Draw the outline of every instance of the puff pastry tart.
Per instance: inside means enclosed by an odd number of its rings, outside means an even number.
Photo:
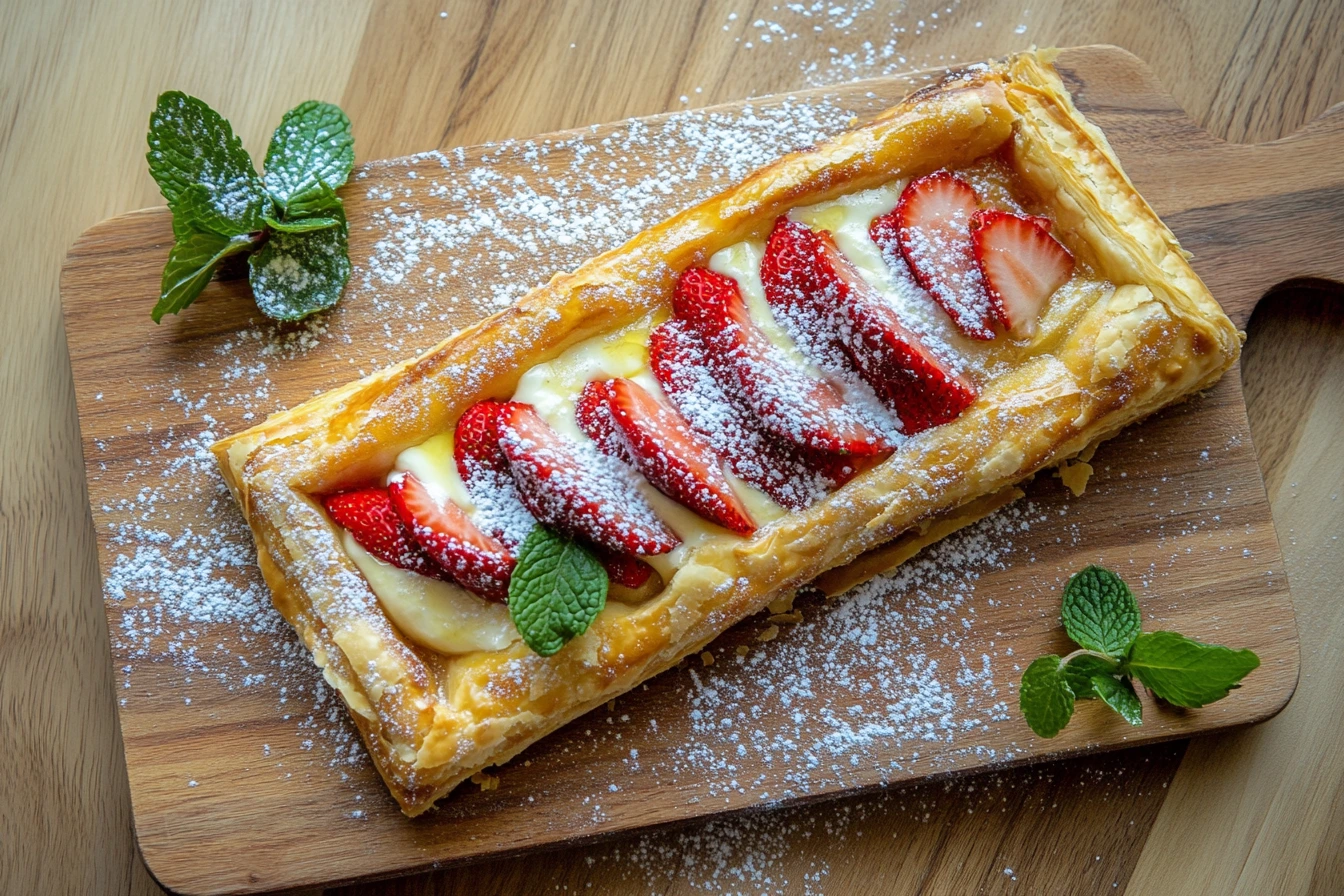
[[[1081,116],[1043,55],[1027,54],[965,71],[824,144],[785,156],[729,189],[535,289],[511,308],[450,337],[423,355],[327,393],[213,447],[251,527],[274,600],[346,703],[386,784],[408,815],[420,814],[464,779],[677,662],[768,602],[844,565],[866,576],[892,540],[933,539],[1010,498],[1015,482],[1072,457],[1131,422],[1211,384],[1238,358],[1241,336],[1189,266],[1175,238],[1133,188],[1101,132]],[[521,637],[506,603],[521,544],[538,521],[600,558],[610,581],[608,598],[587,629],[543,657]]]

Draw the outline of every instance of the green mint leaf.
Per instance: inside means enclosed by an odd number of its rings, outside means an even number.
[[[290,201],[285,212],[285,219],[292,222],[298,219],[321,216],[333,216],[343,213],[343,203],[334,190],[324,182],[319,182],[317,187]]]
[[[509,584],[508,607],[515,626],[529,647],[540,656],[552,656],[569,641],[585,631],[606,604],[608,581],[604,567],[588,549],[538,524],[532,529],[519,551],[516,565]]]
[[[1098,566],[1089,566],[1070,579],[1064,590],[1062,620],[1068,636],[1082,647],[1117,657],[1123,656],[1140,632],[1141,618],[1136,599],[1124,581],[1113,572]]]
[[[250,208],[240,217],[231,217],[223,212],[207,188],[198,184],[192,184],[181,192],[173,208],[173,230],[175,238],[179,239],[194,233],[207,232],[227,237],[244,236],[258,232],[265,226],[270,208],[269,201],[264,202],[254,209]]]
[[[338,187],[346,181],[354,163],[353,139],[349,119],[338,106],[309,100],[288,111],[272,136],[265,163],[264,185],[290,218],[297,217],[293,205],[307,203],[312,196]]]
[[[1067,724],[1074,710],[1075,697],[1063,672],[1060,656],[1048,655],[1036,659],[1024,673],[1019,690],[1019,706],[1027,723],[1038,736],[1049,738],[1056,736]]]
[[[1114,674],[1118,668],[1118,663],[1088,654],[1083,654],[1073,658],[1065,665],[1063,673],[1076,699],[1093,699],[1098,696],[1092,684],[1093,676]]]
[[[162,277],[160,298],[150,315],[157,324],[166,313],[176,314],[193,302],[209,282],[219,262],[226,257],[246,250],[253,245],[253,240],[247,235],[230,237],[208,232],[195,232],[181,236],[172,249]]]
[[[1222,646],[1205,644],[1172,632],[1159,631],[1140,635],[1134,642],[1125,666],[1127,671],[1136,677],[1158,697],[1167,702],[1179,706],[1197,708],[1223,698],[1251,671],[1259,666],[1259,657],[1250,650],[1233,650]]]
[[[250,280],[257,305],[264,314],[278,320],[298,320],[336,305],[350,274],[347,225],[342,214],[336,227],[297,233],[274,232],[260,249],[249,258]]]
[[[300,233],[331,228],[340,225],[340,220],[335,217],[312,217],[300,218],[290,221],[279,221],[268,216],[265,220],[266,225],[273,230],[288,233]]]
[[[1108,674],[1093,675],[1090,683],[1092,689],[1099,698],[1124,718],[1132,726],[1142,725],[1142,706],[1131,682],[1128,678],[1118,678]]]
[[[240,139],[235,136],[228,122],[201,100],[173,91],[161,95],[150,118],[147,159],[150,171],[176,219],[183,210],[206,203],[212,208],[214,224],[207,229],[225,236],[234,236],[262,229],[262,216],[269,213],[271,202]],[[201,190],[184,196],[193,187]]]

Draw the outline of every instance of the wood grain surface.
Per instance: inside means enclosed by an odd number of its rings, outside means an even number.
[[[852,737],[824,721],[834,708],[894,687],[886,666],[863,661],[865,646],[836,653],[826,643],[849,637],[846,611],[807,604],[808,625],[791,628],[763,650],[795,658],[784,666],[723,662],[703,687],[743,695],[742,706],[755,709],[743,737],[757,743],[805,742],[796,749],[734,750],[732,740],[703,730],[701,678],[672,672],[622,699],[615,735],[591,730],[614,722],[611,709],[580,719],[503,768],[493,791],[465,788],[423,819],[408,822],[384,793],[371,766],[341,762],[350,745],[338,737],[296,742],[287,699],[317,677],[303,665],[287,675],[292,638],[256,639],[252,621],[170,618],[148,639],[125,633],[146,628],[139,589],[107,603],[113,655],[125,692],[119,702],[139,845],[159,881],[187,893],[262,890],[389,874],[742,809],[784,804],[970,770],[1153,741],[1261,720],[1287,702],[1298,677],[1296,633],[1272,522],[1234,375],[1204,398],[1173,410],[1101,448],[1088,497],[1078,502],[1049,477],[1029,487],[1031,532],[1011,539],[1025,548],[980,571],[969,615],[945,608],[936,629],[955,631],[953,640],[886,625],[881,650],[963,674],[945,684],[932,674],[899,678],[887,701],[916,700],[917,688],[949,687],[958,706],[906,710],[920,720],[857,748],[821,748],[805,740],[807,728]],[[475,322],[480,310],[467,299],[490,283],[523,283],[607,246],[601,228],[478,267],[417,240],[418,270],[460,262],[428,286],[419,276],[380,277],[375,259],[402,224],[388,224],[388,196],[426,220],[509,217],[518,193],[459,196],[463,184],[500,181],[542,197],[557,177],[584,185],[593,169],[625,188],[705,167],[703,145],[675,138],[688,127],[680,117],[602,126],[429,157],[374,162],[357,171],[345,193],[355,274],[348,301],[323,320],[320,344],[277,361],[245,346],[257,328],[245,279],[214,283],[189,313],[147,330],[139,297],[154,296],[171,227],[165,208],[105,220],[79,237],[64,265],[61,288],[101,568],[108,581],[124,580],[125,555],[153,549],[162,532],[221,531],[233,512],[169,456],[157,465],[176,470],[174,488],[158,490],[155,456],[198,419],[220,434],[248,426],[252,382],[236,372],[265,362],[267,401],[284,408],[421,344],[417,336],[389,348],[388,336],[409,322],[433,321],[428,340]],[[1084,113],[1104,129],[1161,216],[1189,224],[1201,267],[1229,312],[1243,326],[1264,288],[1290,276],[1344,279],[1344,215],[1330,197],[1344,188],[1344,167],[1315,164],[1344,138],[1344,115],[1322,117],[1296,138],[1268,146],[1220,145],[1187,121],[1140,60],[1120,49],[1097,47],[1064,51],[1056,64]],[[1204,712],[1149,712],[1136,731],[1107,714],[1083,716],[1055,741],[1033,739],[1012,712],[972,712],[953,736],[928,737],[923,726],[978,702],[1011,701],[1020,658],[1061,651],[1056,592],[1043,589],[1093,560],[1148,582],[1147,625],[1255,649],[1263,668],[1229,699]],[[869,117],[931,80],[918,73],[716,107],[706,114],[720,121],[826,107],[839,121]],[[577,160],[635,130],[659,136],[668,123],[676,130],[621,151],[622,175]],[[751,619],[712,647],[728,661],[769,623]],[[873,596],[916,615],[920,588],[897,582]],[[320,820],[323,839],[294,838],[287,810]],[[681,190],[644,205],[646,219],[659,219],[686,203]],[[805,694],[783,701],[776,690],[796,677],[818,680]],[[258,573],[244,569],[235,587],[265,593]],[[153,588],[192,590],[199,584],[154,576]],[[194,653],[185,664],[171,652],[186,631]],[[1311,233],[1336,233],[1317,255],[1305,238]],[[852,680],[827,688],[821,680],[852,667]],[[260,672],[272,687],[239,687]],[[177,550],[200,549],[184,537]]]
[[[689,15],[681,4],[449,6],[383,6],[296,3],[182,5],[148,2],[107,7],[54,3],[5,6],[0,172],[12,212],[4,224],[12,253],[5,336],[0,514],[4,548],[0,703],[5,714],[0,827],[0,884],[16,892],[146,892],[154,888],[132,848],[126,787],[114,721],[114,699],[55,283],[60,258],[77,233],[103,217],[158,201],[141,163],[144,116],[160,88],[185,88],[224,108],[256,155],[281,111],[308,95],[341,101],[358,123],[361,159],[541,131],[691,105],[1001,53],[1028,44],[1119,42],[1145,57],[1197,123],[1231,140],[1266,140],[1289,134],[1344,95],[1339,4],[1033,4],[1030,12],[1006,4],[903,5],[862,10],[852,23],[745,5],[707,5]],[[1240,735],[1140,750],[765,816],[735,829],[720,825],[400,881],[389,892],[681,891],[698,880],[733,889],[845,892],[1072,891],[1337,892],[1341,885],[1341,759],[1330,745],[1341,720],[1334,695],[1344,677],[1338,600],[1340,507],[1340,313],[1334,295],[1275,295],[1252,323],[1244,370],[1252,422],[1302,622],[1304,674],[1298,696],[1280,718]],[[798,38],[763,42],[756,20],[779,22]]]

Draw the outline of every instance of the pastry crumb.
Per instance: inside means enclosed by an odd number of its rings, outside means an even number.
[[[473,775],[470,779],[471,782],[477,784],[481,791],[489,791],[497,789],[499,786],[500,780],[499,776],[480,771]]]
[[[743,657],[747,656],[750,652],[750,648],[746,645],[739,645],[735,651],[738,656]]]
[[[779,626],[772,624],[762,631],[757,636],[757,640],[763,642],[768,642],[773,640],[779,635]]]
[[[700,654],[700,659],[704,667],[712,666],[714,664],[715,658],[713,654],[710,651],[706,650]]]
[[[1057,469],[1057,474],[1066,487],[1070,490],[1074,497],[1080,497],[1084,494],[1088,481],[1094,470],[1090,464],[1083,460],[1079,460],[1072,463],[1064,462]]]
[[[790,612],[777,613],[769,617],[770,623],[783,624],[793,624],[803,622],[803,613],[799,610],[794,610]]]
[[[792,611],[797,592],[791,592],[772,601],[767,606],[771,614],[783,614]]]

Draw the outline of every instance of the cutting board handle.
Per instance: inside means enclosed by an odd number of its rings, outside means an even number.
[[[1210,225],[1200,231],[1198,242],[1182,232],[1183,244],[1196,254],[1193,264],[1240,327],[1245,326],[1256,304],[1272,289],[1293,280],[1344,283],[1344,105],[1337,104],[1293,134],[1279,140],[1259,145],[1220,144],[1210,156],[1204,177],[1190,178],[1191,208],[1202,204]],[[1217,251],[1201,251],[1205,246],[1217,246]]]
[[[1081,109],[1102,127],[1135,185],[1193,255],[1192,264],[1235,323],[1244,327],[1257,303],[1274,287],[1293,280],[1344,281],[1344,103],[1335,105],[1291,135],[1263,144],[1235,144],[1216,138],[1194,122],[1143,61],[1120,47],[1089,47],[1063,51],[1055,64]]]

